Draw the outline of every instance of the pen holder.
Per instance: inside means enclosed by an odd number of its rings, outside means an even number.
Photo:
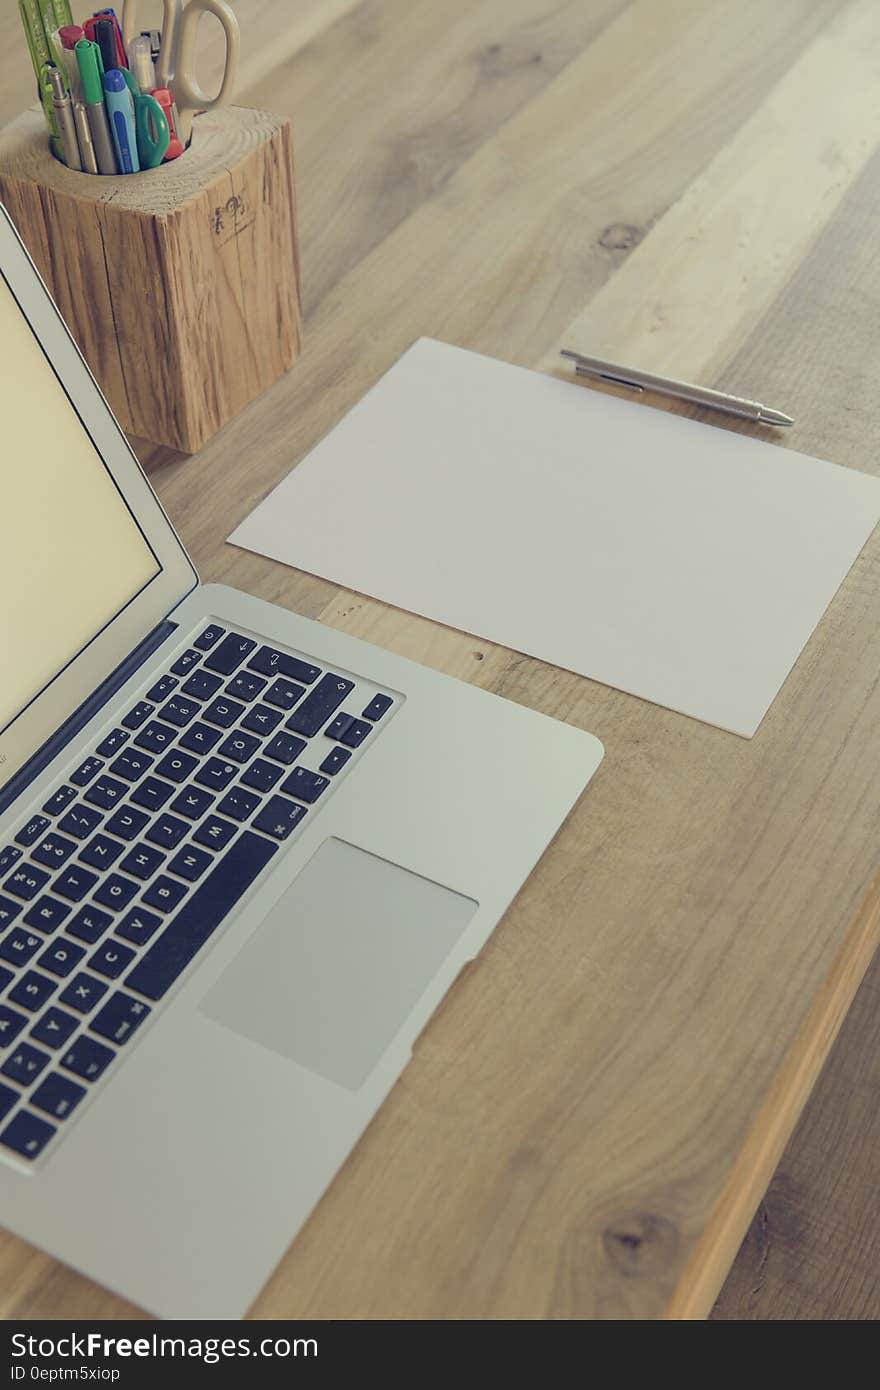
[[[197,117],[191,147],[179,158],[151,171],[114,178],[75,172],[52,158],[41,110],[26,112],[0,132],[0,196],[122,427],[132,435],[191,454],[290,367],[298,355],[301,331],[298,257],[290,126],[287,119],[249,108],[224,107]]]

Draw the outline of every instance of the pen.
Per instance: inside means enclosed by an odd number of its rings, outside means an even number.
[[[102,83],[103,69],[98,48],[94,43],[84,39],[74,45],[81,76],[84,101],[93,142],[98,171],[103,175],[115,174],[117,169],[111,136]]]
[[[52,91],[52,99],[61,142],[64,161],[71,169],[82,170],[71,99],[67,91],[63,73],[55,66],[50,71],[50,79]]]
[[[755,401],[737,397],[721,391],[658,376],[632,368],[586,356],[565,348],[559,355],[574,362],[578,376],[609,382],[638,391],[647,391],[720,411],[757,422],[777,426],[791,426],[794,422],[792,417]]]
[[[97,19],[94,25],[94,40],[99,48],[105,73],[111,70],[116,70],[120,68],[120,62],[118,56],[116,34],[112,20],[108,18]]]
[[[63,149],[58,128],[56,113],[54,107],[51,74],[54,69],[52,63],[44,63],[39,70],[39,79],[40,97],[50,136],[50,147],[54,156],[58,159],[63,161]]]
[[[105,70],[127,66],[127,60],[120,27],[115,12],[111,9],[106,9],[97,12],[92,16],[84,21],[83,26],[86,37],[93,41],[98,42],[98,26],[103,23],[111,25],[113,34],[113,43],[115,50],[112,63],[107,64],[105,58]],[[107,57],[111,56],[108,50]]]
[[[80,25],[67,25],[58,30],[62,46],[64,64],[67,75],[68,86],[75,101],[82,101],[82,86],[79,68],[74,51],[76,43],[84,38],[84,33]]]
[[[103,81],[105,101],[109,115],[113,140],[120,172],[124,174],[140,172],[136,137],[133,99],[122,71],[118,69],[113,69],[105,73]]]
[[[88,113],[85,103],[81,100],[75,100],[73,106],[74,121],[83,169],[86,173],[95,174],[99,173],[91,131],[88,119]]]

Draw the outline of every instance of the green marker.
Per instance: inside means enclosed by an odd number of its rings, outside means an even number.
[[[103,65],[97,44],[84,39],[76,43],[74,50],[81,76],[84,101],[99,173],[106,175],[117,173],[117,165],[112,143],[107,112],[104,102],[103,79]]]

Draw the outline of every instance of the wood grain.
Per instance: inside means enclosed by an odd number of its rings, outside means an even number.
[[[151,450],[150,474],[202,571],[597,733],[607,760],[483,952],[444,1001],[403,1077],[251,1311],[257,1317],[692,1317],[708,1313],[877,939],[880,546],[867,546],[753,740],[747,742],[224,545],[227,533],[419,334],[431,334],[529,366],[554,363],[561,342],[619,332],[631,358],[761,394],[797,416],[791,446],[870,471],[877,469],[876,201],[880,195],[880,122],[875,121],[876,40],[864,0],[672,0],[586,5],[514,0],[445,4],[370,3],[328,12],[327,28],[279,64],[254,65],[243,97],[295,116],[307,338],[298,366],[191,460]],[[19,1316],[125,1316],[128,1306],[10,1238],[2,1248],[2,1311]],[[826,1099],[832,1118],[801,1126],[818,1155],[802,1167],[828,1211],[834,1204],[826,1144],[842,1127],[839,1093]],[[848,1121],[849,1211],[869,1219],[870,1134]],[[860,1289],[859,1315],[880,1313],[848,1249],[835,1290]],[[792,1235],[780,1278],[798,1257]],[[673,308],[662,323],[643,304]]]
[[[74,171],[55,161],[48,150],[42,112],[26,111],[0,132],[0,194],[121,424],[131,433],[192,453],[293,364],[300,347],[299,271],[289,122],[252,108],[231,107],[196,118],[192,145],[182,157],[155,170],[124,178],[100,178]]]

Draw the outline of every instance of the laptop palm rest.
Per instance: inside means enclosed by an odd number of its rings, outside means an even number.
[[[333,837],[325,841],[202,1001],[201,1010],[211,1019],[353,1091],[362,1085],[477,910],[476,901]]]

